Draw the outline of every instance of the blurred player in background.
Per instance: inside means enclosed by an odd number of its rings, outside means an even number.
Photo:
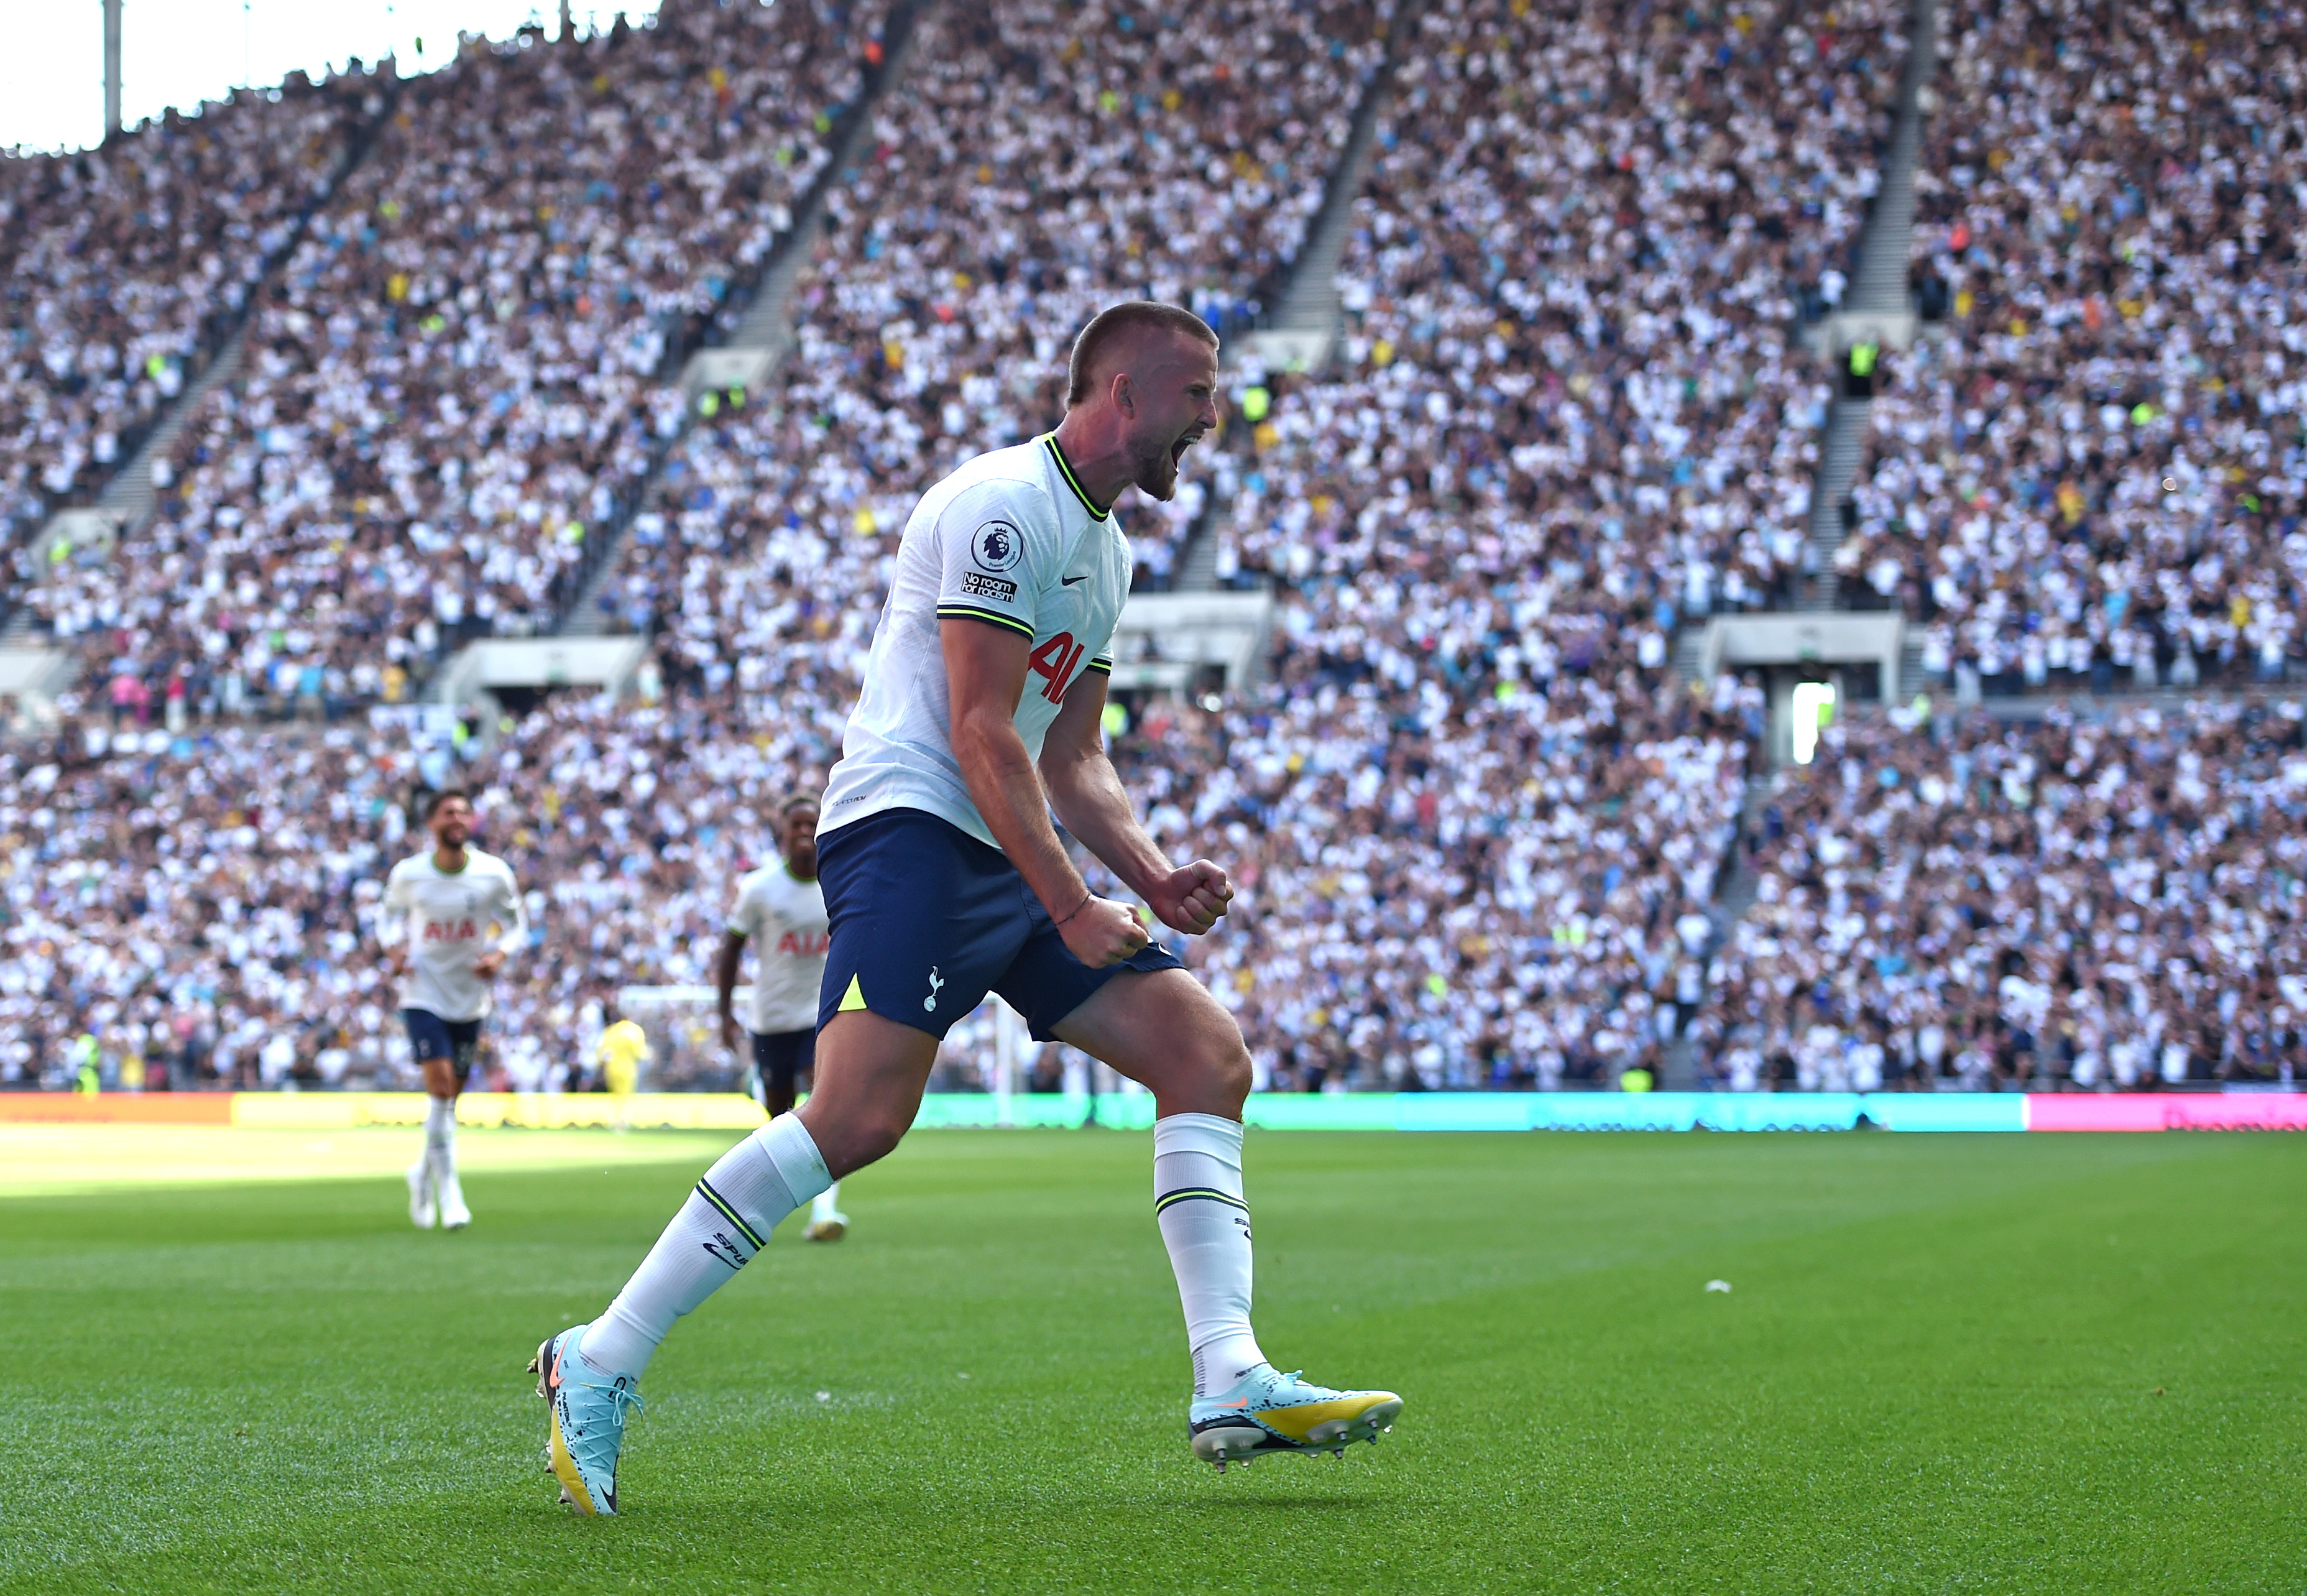
[[[432,795],[425,817],[434,846],[392,867],[383,896],[377,930],[399,982],[402,1017],[430,1098],[423,1156],[407,1171],[411,1221],[419,1228],[460,1229],[472,1220],[459,1187],[455,1163],[456,1103],[477,1055],[481,1026],[491,1008],[490,984],[510,955],[526,947],[528,930],[520,892],[506,862],[468,845],[475,821],[469,797],[460,789],[448,788]]]
[[[970,459],[924,494],[905,526],[839,761],[828,777],[819,855],[832,939],[819,1002],[815,1090],[797,1112],[781,1113],[714,1163],[607,1311],[544,1341],[532,1364],[548,1406],[547,1454],[565,1497],[581,1515],[615,1512],[617,1459],[639,1377],[665,1334],[756,1254],[780,1221],[845,1174],[889,1154],[913,1123],[946,1032],[994,991],[1024,1016],[1035,1039],[1064,1041],[1150,1087],[1154,1099],[1154,1207],[1182,1302],[1194,1373],[1187,1429],[1193,1454],[1221,1468],[1276,1452],[1336,1454],[1389,1428],[1403,1404],[1389,1391],[1327,1389],[1274,1369],[1251,1330],[1252,1240],[1242,1180],[1242,1111],[1252,1073],[1234,1019],[1147,930],[1131,904],[1097,897],[1068,854],[1052,818],[1167,925],[1188,935],[1211,931],[1232,897],[1227,872],[1206,860],[1174,866],[1138,822],[1102,737],[1111,647],[1133,567],[1111,508],[1128,486],[1169,501],[1185,450],[1216,425],[1217,335],[1180,307],[1138,301],[1102,311],[1074,342],[1065,415],[1056,432]],[[1085,1442],[1114,1394],[1086,1384],[1079,1394]]]
[[[755,1095],[771,1119],[793,1110],[802,1078],[812,1073],[819,994],[829,942],[827,914],[817,875],[818,800],[797,793],[780,806],[777,838],[782,862],[764,866],[742,878],[714,971],[722,1044],[733,1053],[738,1038],[732,999],[744,946],[750,940],[757,951],[748,1022]],[[804,1235],[810,1240],[835,1241],[845,1236],[848,1219],[837,1210],[837,1181],[815,1197]]]
[[[630,1017],[616,1017],[616,1009],[608,1009],[613,1022],[605,1026],[595,1050],[603,1081],[611,1100],[613,1129],[622,1135],[629,1129],[630,1100],[638,1087],[640,1068],[651,1054],[645,1030]]]

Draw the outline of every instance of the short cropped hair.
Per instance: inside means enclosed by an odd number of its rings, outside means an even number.
[[[1067,405],[1070,408],[1091,398],[1093,373],[1099,359],[1111,344],[1136,329],[1158,329],[1196,339],[1214,350],[1220,347],[1220,337],[1197,314],[1182,307],[1154,300],[1136,300],[1113,305],[1095,314],[1076,337],[1069,360]]]
[[[469,793],[462,787],[451,786],[434,792],[428,799],[425,811],[425,817],[427,821],[431,820],[445,804],[453,800],[463,800],[469,805],[471,801]]]
[[[817,809],[820,807],[819,800],[815,794],[805,792],[796,791],[787,794],[778,804],[777,814],[781,819],[791,815],[795,811],[802,808]]]

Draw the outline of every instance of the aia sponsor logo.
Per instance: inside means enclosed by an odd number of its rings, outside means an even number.
[[[788,931],[781,935],[775,948],[775,954],[805,957],[822,957],[829,953],[829,932],[818,931],[802,932]]]
[[[1051,702],[1060,703],[1086,653],[1086,645],[1076,643],[1071,632],[1059,632],[1035,648],[1029,658],[1029,670],[1045,680],[1042,696]]]
[[[478,934],[475,922],[467,918],[460,921],[428,921],[425,922],[423,940],[428,942],[462,940],[475,939]]]

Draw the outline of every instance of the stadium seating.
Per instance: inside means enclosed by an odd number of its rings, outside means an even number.
[[[1069,330],[1113,298],[1148,295],[1197,305],[1223,328],[1239,321],[1264,282],[1293,258],[1381,47],[1369,30],[1382,12],[1358,5],[1291,6],[1271,0],[1184,5],[1174,15],[1122,19],[1040,0],[1003,0],[979,12],[935,11],[923,17],[910,70],[878,113],[875,146],[854,183],[836,193],[834,227],[796,292],[798,346],[775,389],[720,408],[677,448],[601,602],[614,623],[657,629],[670,669],[716,689],[742,665],[747,691],[772,691],[808,661],[828,613],[879,610],[879,570],[919,491],[972,452],[1029,437],[1061,411],[1063,353]],[[1164,575],[1205,493],[1193,482],[1169,506],[1128,493],[1119,509],[1145,579]]]
[[[0,579],[12,606],[43,573],[47,553],[33,538],[54,510],[89,502],[227,334],[253,287],[288,245],[304,214],[328,192],[352,144],[383,107],[382,83],[356,75],[313,86],[299,79],[280,90],[239,90],[188,116],[174,112],[82,153],[0,159],[0,270],[4,270],[4,345],[0,345]]]
[[[2301,210],[2303,86],[2295,67],[2264,47],[2286,30],[2277,13],[2150,8],[2069,13],[2048,33],[2042,8],[1965,2],[1943,23],[1952,50],[1921,167],[1917,272],[1943,287],[1951,313],[1942,332],[1890,365],[1889,398],[1876,401],[1874,458],[1857,496],[1857,527],[1838,556],[1844,589],[1927,622],[1927,664],[1941,675],[1976,669],[1987,690],[2277,680],[2303,646],[2302,402],[2307,221]]]
[[[1142,761],[1145,799],[1175,833],[1257,878],[1239,931],[1207,951],[1258,1055],[1291,1085],[1600,1083],[1647,1064],[1695,1006],[1695,958],[1759,722],[1752,690],[1677,702],[1665,692],[1665,645],[1677,611],[1763,601],[1798,559],[1823,388],[1784,343],[1793,285],[1832,269],[1873,180],[1871,137],[1902,53],[1889,10],[1845,14],[1839,28],[1780,30],[1744,13],[1704,27],[1617,7],[1429,6],[1397,85],[1341,279],[1352,324],[1341,374],[1308,382],[1277,377],[1270,417],[1230,432],[1217,475],[1239,484],[1222,566],[1289,583],[1277,690],[1217,734],[1206,765],[1179,764],[1196,738]],[[1745,108],[1781,99],[1785,125],[1766,127]]]
[[[1985,1089],[2047,1084],[2125,1087],[2213,1080],[2270,1081],[2307,1076],[2307,745],[2296,701],[2273,708],[2232,700],[2028,724],[1975,717],[1954,726],[1917,728],[1910,714],[1830,729],[1814,764],[1777,777],[1766,840],[1755,860],[1760,894],[1715,960],[1708,1007],[1695,1032],[1718,1085],[1863,1090],[1888,1085]]]
[[[260,305],[240,373],[191,419],[160,512],[112,567],[45,588],[34,599],[61,637],[97,632],[90,653],[126,658],[146,681],[189,671],[220,704],[260,695],[372,700],[467,632],[535,631],[552,617],[587,533],[638,486],[654,442],[678,421],[679,393],[656,381],[667,348],[760,260],[824,160],[833,114],[854,97],[881,6],[670,6],[653,26],[555,45],[527,33],[509,46],[472,45],[453,66],[407,86],[379,139]]]
[[[1193,304],[1232,335],[1287,277],[1389,44],[1397,69],[1340,276],[1346,336],[1320,377],[1231,364],[1231,421],[1191,457],[1176,505],[1124,504],[1144,586],[1166,581],[1190,528],[1210,528],[1225,579],[1274,586],[1279,621],[1264,680],[1222,696],[1146,701],[1112,741],[1118,765],[1162,845],[1228,862],[1242,889],[1228,934],[1183,951],[1243,1024],[1265,1085],[1303,1089],[1611,1085],[1687,1029],[1710,1083],[1732,1088],[2056,1080],[2088,1088],[2280,1073],[2307,993],[2289,991],[2307,768],[2295,717],[2231,703],[2034,728],[1863,721],[1830,734],[1817,766],[1777,778],[1758,900],[1708,967],[1709,906],[1762,736],[1759,686],[1677,682],[1668,641],[1694,616],[1787,603],[1801,569],[1827,389],[1792,331],[1840,291],[1904,53],[1902,5],[1668,13],[1633,4],[1432,0],[1403,41],[1389,7],[1210,0],[1150,13],[999,0],[930,12],[794,292],[795,349],[764,390],[716,393],[687,417],[668,371],[793,219],[886,13],[696,4],[584,43],[486,46],[398,90],[375,139],[257,307],[241,373],[193,417],[160,514],[113,567],[47,584],[37,603],[115,712],[0,751],[0,1085],[59,1071],[67,1038],[185,1062],[184,1083],[397,1082],[391,1001],[364,949],[384,867],[416,846],[401,802],[454,768],[531,892],[537,944],[501,986],[495,1061],[521,1086],[574,1061],[616,986],[702,982],[740,869],[765,853],[775,800],[830,765],[912,497],[963,456],[1053,419],[1066,332],[1101,303],[1138,293]],[[1893,360],[1842,588],[1916,606],[1938,650],[2028,676],[2030,639],[2103,633],[2110,665],[2143,610],[2194,611],[2188,657],[2247,667],[2297,607],[2286,323],[2259,316],[2294,259],[2286,133],[2204,191],[2104,115],[2092,83],[2196,39],[2152,14],[2026,63],[2023,13],[1957,4],[1926,167],[1922,261],[1954,285],[1950,336]],[[478,763],[414,756],[392,725],[250,726],[292,698],[337,715],[385,697],[465,636],[543,628],[569,604],[587,532],[637,509],[601,596],[605,625],[652,636],[656,682],[639,707],[562,692],[513,717]],[[2095,240],[2139,237],[2164,276],[2141,308],[2053,317]],[[2279,82],[2250,77],[2232,107],[2170,110],[2193,145],[2291,116]],[[2262,264],[2232,273],[2212,223],[2259,227]],[[300,121],[268,170],[309,172],[322,134]],[[199,726],[180,741],[154,729],[170,682]],[[2167,679],[2180,655],[2169,628],[2135,644]],[[2109,222],[2070,226],[2021,182]],[[2102,121],[2113,152],[2060,142]],[[2115,927],[2111,964],[2074,927]]]
[[[1647,615],[1761,605],[1787,588],[1798,566],[1826,389],[1807,359],[1786,347],[1796,289],[1839,270],[1864,197],[1876,186],[1873,142],[1904,51],[1894,6],[1842,7],[1834,25],[1786,25],[1735,7],[1701,26],[1636,5],[1531,6],[1516,3],[1431,6],[1422,16],[1420,47],[1403,71],[1341,280],[1352,325],[1342,377],[1288,388],[1235,469],[1248,490],[1234,516],[1239,544],[1221,563],[1299,579],[1435,557],[1493,570],[1558,562],[1557,605]]]

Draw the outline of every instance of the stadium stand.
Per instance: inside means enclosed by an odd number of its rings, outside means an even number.
[[[55,510],[86,502],[237,324],[252,289],[288,247],[306,213],[327,196],[355,142],[385,105],[384,85],[354,75],[314,86],[299,77],[279,90],[240,90],[187,116],[174,112],[83,153],[0,159],[0,247],[5,340],[0,354],[0,568],[10,608],[43,576],[49,552],[34,538]]]
[[[863,157],[828,188],[781,371],[757,390],[685,394],[666,377],[795,218],[888,13],[688,4],[622,37],[483,47],[402,90],[378,141],[266,290],[243,369],[187,430],[163,511],[107,581],[51,583],[42,610],[102,671],[97,714],[0,749],[0,1085],[60,1084],[83,1033],[108,1062],[168,1060],[177,1085],[399,1083],[398,1030],[364,944],[383,868],[414,846],[405,800],[452,775],[480,789],[485,835],[530,888],[536,945],[501,988],[493,1068],[527,1087],[568,1069],[617,985],[697,983],[777,794],[819,780],[835,754],[897,530],[918,489],[965,454],[1053,419],[1066,325],[1132,293],[1192,303],[1237,339],[1289,278],[1370,84],[1388,90],[1339,276],[1347,322],[1326,371],[1230,363],[1233,417],[1176,506],[1124,505],[1145,587],[1171,581],[1189,534],[1214,547],[1222,580],[1272,586],[1278,621],[1261,681],[1131,700],[1112,738],[1118,764],[1164,845],[1227,860],[1242,888],[1227,936],[1184,950],[1244,1025],[1265,1085],[1302,1089],[1617,1085],[1690,1038],[1708,1084],[1734,1088],[2054,1081],[2081,1088],[2283,1076],[2307,994],[2287,989],[2306,768],[2295,709],[2218,702],[2020,727],[1880,718],[1830,731],[1816,766],[1775,777],[1760,846],[1733,838],[1766,738],[1760,682],[1676,679],[1673,636],[1708,614],[1789,604],[1801,570],[1828,385],[1793,333],[1843,289],[1905,49],[1900,5],[1734,5],[1705,14],[1571,0],[1435,0],[1419,11],[1234,0],[1142,13],[995,0],[921,13],[908,68],[879,99]],[[2054,227],[1972,214],[2001,189],[1925,184],[1925,263],[1955,285],[1951,336],[1894,357],[1843,594],[1863,586],[1903,481],[1967,502],[1978,484],[2033,483],[2023,450],[1943,468],[1919,416],[1943,413],[1981,448],[1940,366],[2061,270]],[[639,703],[554,692],[450,747],[409,741],[393,699],[457,639],[563,622],[583,542],[633,513],[598,592],[599,622],[652,640]],[[1925,164],[2024,176],[2038,97],[2084,121],[2092,78],[2000,52],[2028,13],[1957,7],[1953,72]],[[1732,862],[1760,896],[1719,950],[1708,911]],[[2224,217],[2289,216],[2272,180],[2214,193]],[[2126,20],[2123,49],[2192,47],[2159,12]],[[2191,212],[2169,199],[2124,214],[2173,251]],[[2014,399],[2025,330],[1977,338]],[[2202,456],[2201,505],[2241,502]],[[297,702],[332,725],[252,725]],[[2189,349],[2220,372],[2215,313]],[[2227,400],[2182,442],[2216,440]]]
[[[1292,260],[1381,47],[1369,30],[1385,8],[1244,4],[1186,5],[1175,16],[1110,19],[1101,10],[1004,0],[978,13],[939,11],[923,18],[911,72],[878,111],[876,148],[828,208],[834,225],[800,286],[791,375],[770,391],[722,405],[677,448],[599,603],[620,622],[658,631],[668,668],[713,688],[742,665],[751,692],[776,684],[844,601],[869,618],[879,605],[878,570],[921,488],[978,450],[1029,437],[1061,411],[1064,332],[1113,299],[1145,295],[1193,304],[1223,327],[1241,322],[1262,281]],[[1193,483],[1169,506],[1129,493],[1120,508],[1145,578],[1165,575],[1205,493]]]
[[[1887,395],[1875,402],[1874,461],[1856,495],[1857,527],[1835,558],[1844,590],[1923,622],[1926,670],[1990,691],[2278,682],[2297,653],[2307,541],[2298,523],[2307,459],[2300,383],[2307,238],[2300,199],[2307,110],[2296,12],[2155,6],[2085,13],[1961,0],[1947,20],[1951,58],[1923,164],[1916,268],[1944,329],[1888,363]]]
[[[192,418],[160,512],[110,568],[45,586],[33,598],[58,635],[94,634],[88,647],[158,692],[172,675],[187,674],[228,714],[246,701],[384,699],[464,634],[544,629],[568,596],[555,586],[587,536],[638,489],[654,439],[678,420],[679,391],[656,380],[669,348],[759,263],[826,155],[834,115],[853,97],[881,10],[828,4],[672,7],[652,25],[553,46],[527,32],[509,46],[472,45],[455,65],[408,85],[375,148],[268,289],[241,372]]]
[[[1299,578],[1387,562],[1381,546],[1480,553],[1490,564],[1559,558],[1600,608],[1666,618],[1760,605],[1788,589],[1797,569],[1826,385],[1787,339],[1798,288],[1835,277],[1875,175],[1872,154],[1903,50],[1892,7],[1845,8],[1810,26],[1791,8],[1733,9],[1697,28],[1641,6],[1505,4],[1435,5],[1422,15],[1421,49],[1405,67],[1342,279],[1351,328],[1342,379],[1287,384],[1236,473],[1246,485],[1222,565]]]
[[[1230,433],[1218,477],[1238,483],[1219,571],[1278,577],[1288,586],[1275,685],[1250,716],[1231,716],[1199,769],[1168,747],[1144,767],[1152,811],[1258,880],[1240,930],[1208,952],[1257,1052],[1289,1084],[1471,1085],[1613,1082],[1635,1065],[1659,1075],[1664,1043],[1695,1008],[1705,914],[1758,734],[1758,695],[1734,683],[1702,702],[1670,693],[1663,666],[1677,614],[1762,601],[1798,560],[1823,386],[1786,342],[1793,285],[1834,270],[1873,179],[1869,151],[1901,51],[1887,10],[1810,28],[1775,10],[1730,13],[1704,28],[1621,7],[1431,6],[1400,77],[1341,279],[1351,323],[1340,376],[1272,380],[1271,415]],[[1777,102],[1784,125],[1746,121],[1742,107]]]
[[[2011,724],[1980,716],[1917,729],[1909,711],[1829,729],[1813,766],[1780,772],[1757,858],[1758,898],[1715,959],[1708,1008],[1695,1025],[1710,1077],[1728,1088],[2093,1087],[2295,1080],[2307,1074],[2307,753],[2300,705],[2224,700]]]

